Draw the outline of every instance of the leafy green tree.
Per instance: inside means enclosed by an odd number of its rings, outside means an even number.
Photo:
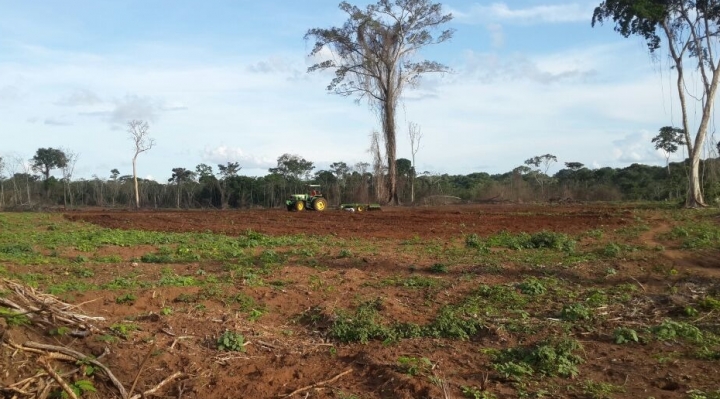
[[[168,179],[168,182],[176,184],[177,189],[176,204],[176,208],[180,209],[180,204],[181,184],[192,181],[196,175],[195,172],[188,170],[184,168],[173,168],[172,171],[173,172],[172,177]]]
[[[678,150],[680,146],[686,144],[684,139],[685,133],[683,129],[669,126],[666,126],[661,128],[657,136],[652,138],[651,142],[655,144],[655,149],[662,150],[665,155],[668,174],[669,176],[671,173],[669,162],[670,156]]]
[[[584,166],[584,164],[579,162],[565,162],[565,164],[566,168],[571,169],[569,170],[576,171],[582,169]]]
[[[222,208],[224,209],[228,207],[229,198],[230,196],[228,192],[229,180],[235,177],[239,172],[242,168],[238,162],[228,162],[224,165],[218,163],[219,172],[221,176],[220,185],[221,200]]]
[[[333,52],[330,57],[309,67],[308,72],[330,70],[336,72],[327,89],[342,96],[357,96],[358,100],[365,99],[379,111],[385,140],[388,171],[388,202],[398,203],[395,161],[396,155],[396,110],[399,99],[406,86],[416,85],[423,74],[435,72],[445,72],[449,69],[440,63],[428,60],[414,61],[416,54],[424,47],[449,40],[453,34],[453,29],[442,30],[437,36],[432,33],[452,19],[452,14],[443,14],[441,4],[425,0],[380,0],[375,4],[370,4],[363,10],[344,1],[338,7],[349,16],[342,27],[309,29],[304,38],[315,40],[310,56],[318,57],[326,50]]]
[[[294,180],[298,181],[307,179],[310,173],[315,167],[311,161],[308,161],[298,155],[293,155],[285,153],[277,159],[277,167],[268,169],[270,173],[281,175],[287,180]]]
[[[68,161],[66,154],[62,150],[51,148],[39,148],[36,152],[35,156],[31,159],[33,170],[42,174],[45,180],[48,180],[52,169],[62,168],[66,166]]]
[[[646,42],[650,52],[654,53],[661,48],[663,39],[672,61],[671,70],[675,73],[677,93],[679,97],[682,116],[682,129],[684,137],[684,143],[687,148],[690,167],[686,207],[706,207],[703,195],[702,180],[699,172],[702,151],[713,112],[720,75],[720,61],[718,57],[717,47],[720,42],[720,9],[716,1],[676,0],[606,0],[595,8],[592,19],[592,25],[609,20],[613,21],[615,30],[625,37],[633,35],[642,37]],[[687,104],[689,100],[697,100],[701,114],[694,138],[690,137],[690,117]],[[686,62],[692,64],[693,72],[690,79],[697,75],[699,81],[697,85],[686,81],[685,66]]]
[[[551,165],[557,162],[557,157],[551,154],[543,154],[545,155],[536,156],[526,160],[524,163],[529,166],[533,166],[537,168],[532,174],[533,176],[540,186],[542,195],[545,196],[545,184],[549,183],[551,180],[547,174]]]

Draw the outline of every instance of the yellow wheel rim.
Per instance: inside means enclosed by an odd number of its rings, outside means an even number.
[[[325,209],[325,202],[321,200],[318,200],[316,206],[315,204],[315,208],[319,211],[321,211]]]

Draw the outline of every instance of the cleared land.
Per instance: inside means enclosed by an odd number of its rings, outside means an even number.
[[[291,213],[283,210],[134,212],[94,210],[60,214],[0,213],[0,277],[76,305],[73,311],[106,319],[92,322],[98,329],[86,338],[76,338],[58,320],[53,330],[0,304],[0,335],[3,339],[0,386],[9,387],[39,372],[38,353],[13,348],[29,341],[69,347],[88,355],[100,355],[106,347],[111,351],[100,359],[129,390],[136,378],[135,394],[152,388],[174,372],[184,373],[158,389],[158,394],[175,398],[278,398],[292,393],[299,398],[503,398],[532,397],[605,398],[720,398],[720,226],[717,210],[689,211],[652,206],[572,205],[564,206],[494,205],[427,208],[393,208],[360,214],[337,211]],[[85,392],[84,397],[121,397],[102,372],[81,370],[65,377],[77,389],[87,380],[99,393]],[[51,365],[61,373],[78,368],[74,363],[51,358]],[[17,303],[21,299],[6,282],[0,297]],[[36,391],[41,377],[17,389]],[[5,390],[5,397],[24,396]]]

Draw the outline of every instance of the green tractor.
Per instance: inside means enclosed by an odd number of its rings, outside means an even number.
[[[305,194],[292,194],[286,201],[287,211],[303,211],[306,209],[320,211],[326,210],[328,204],[327,200],[320,191],[320,185],[308,185],[309,193]]]

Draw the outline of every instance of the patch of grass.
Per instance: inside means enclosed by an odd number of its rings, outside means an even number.
[[[378,339],[383,340],[389,336],[387,329],[380,324],[378,312],[382,303],[382,299],[379,298],[361,303],[357,308],[354,315],[342,310],[336,313],[336,319],[331,325],[329,333],[330,337],[346,343],[353,342],[367,343],[372,339]]]
[[[517,380],[521,380],[526,377],[538,374],[551,377],[557,376],[569,378],[574,378],[579,374],[578,365],[583,362],[582,358],[576,354],[582,347],[578,341],[568,338],[557,340],[548,340],[531,347],[521,347],[505,349],[492,353],[493,367],[505,378]]]
[[[655,326],[650,329],[657,340],[664,341],[679,339],[684,339],[693,343],[703,343],[705,339],[703,332],[698,328],[688,323],[675,321],[669,319],[664,321],[659,325]]]
[[[683,249],[720,248],[720,227],[716,223],[692,221],[692,223],[688,223],[681,226],[676,226],[669,232],[668,236],[673,239],[677,239],[681,240]]]
[[[561,311],[560,315],[563,320],[568,321],[573,321],[588,320],[592,318],[592,310],[583,304],[581,303],[570,304],[564,305]]]
[[[397,359],[397,364],[400,371],[411,376],[415,376],[429,373],[433,366],[432,362],[427,358],[423,357],[421,358],[402,356]]]
[[[611,399],[617,393],[622,393],[626,390],[621,386],[614,385],[610,383],[600,382],[596,382],[591,380],[587,380],[582,383],[581,387],[583,394],[587,395],[589,398],[596,399]]]
[[[116,303],[117,304],[132,304],[137,300],[137,296],[131,293],[129,293],[116,297],[115,301]]]
[[[496,399],[495,395],[487,391],[482,390],[479,388],[472,386],[461,386],[461,390],[463,397],[471,399]]]
[[[533,277],[528,277],[522,282],[518,284],[518,287],[523,294],[530,295],[540,295],[544,294],[547,290],[543,283],[539,280]]]
[[[715,298],[711,296],[707,296],[701,300],[698,304],[700,308],[707,311],[720,310],[720,300]]]
[[[117,323],[110,326],[110,329],[114,334],[127,340],[130,336],[132,332],[136,331],[140,328],[136,325],[131,323]]]
[[[691,399],[720,399],[720,390],[717,390],[713,392],[707,392],[700,390],[696,390],[695,389],[687,391],[688,397],[686,398]]]
[[[440,274],[449,272],[448,271],[448,266],[442,263],[435,263],[428,268],[428,272],[429,271],[432,273]]]
[[[30,319],[24,314],[13,311],[12,310],[0,307],[0,318],[4,318],[8,326],[17,326],[30,325]]]
[[[543,249],[543,248],[572,253],[575,249],[576,241],[572,239],[566,234],[548,231],[544,231],[531,234],[523,233],[514,234],[504,231],[488,238],[487,242],[490,247],[502,247],[516,250],[529,249]]]

